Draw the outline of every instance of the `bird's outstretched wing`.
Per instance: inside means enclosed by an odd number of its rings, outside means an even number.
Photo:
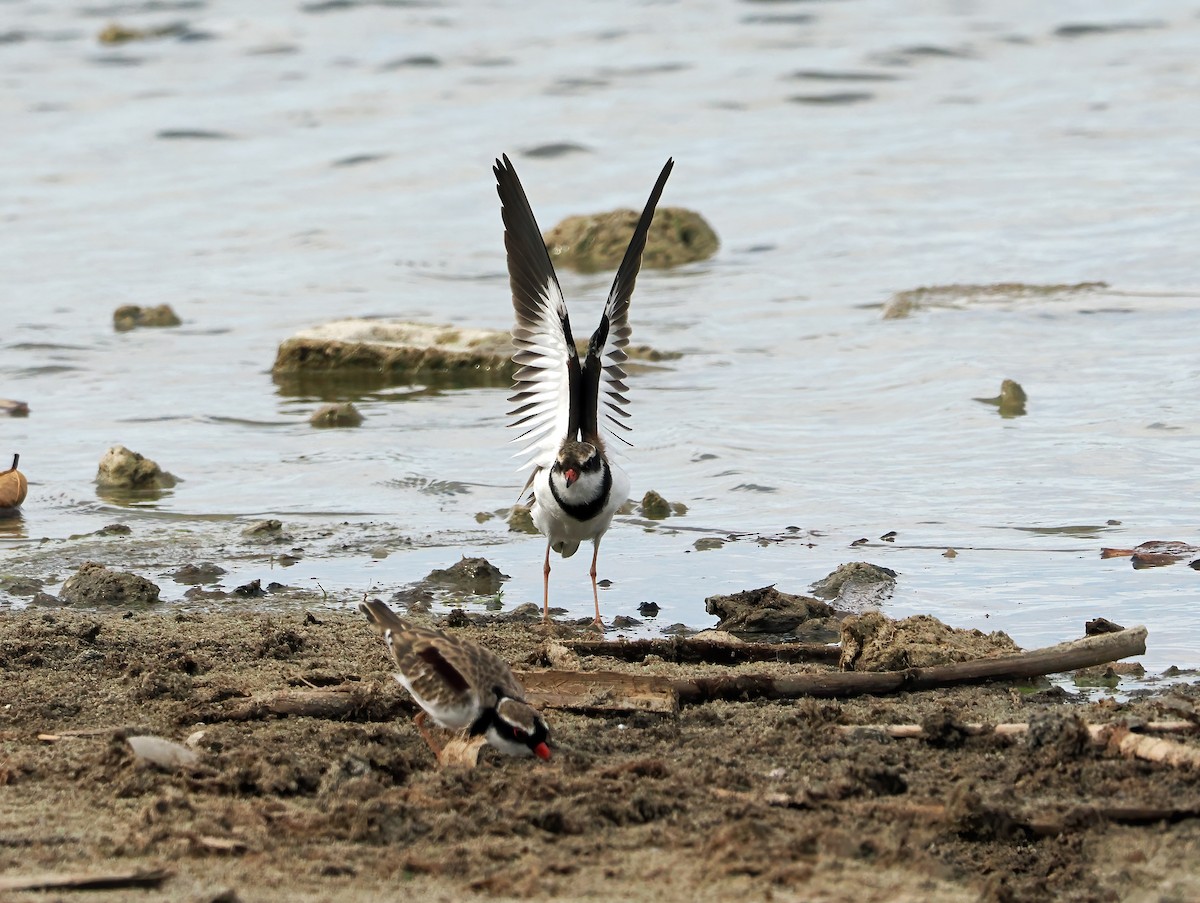
[[[514,378],[514,393],[509,399],[517,406],[508,413],[514,418],[511,425],[524,427],[524,431],[515,441],[524,443],[519,455],[530,455],[523,467],[548,467],[553,464],[562,441],[578,427],[572,423],[572,397],[578,394],[581,370],[563,295],[537,222],[512,164],[505,154],[493,167],[502,208],[508,267],[516,320],[512,338],[516,350],[512,359],[519,366]]]
[[[644,208],[613,282],[599,326],[591,338],[579,381],[579,391],[575,394],[579,404],[578,423],[584,440],[603,446],[602,428],[606,434],[629,444],[612,426],[627,431],[629,427],[624,421],[629,415],[625,372],[622,365],[627,358],[624,348],[628,343],[632,331],[628,319],[631,298],[640,267],[648,233],[660,197],[673,167],[673,159],[669,159],[663,168]]]

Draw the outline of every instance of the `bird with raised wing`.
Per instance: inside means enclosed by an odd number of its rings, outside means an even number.
[[[616,430],[629,430],[624,363],[631,330],[629,319],[630,303],[652,219],[674,162],[669,159],[663,168],[635,228],[582,363],[572,333],[566,304],[549,254],[531,208],[511,161],[504,155],[494,166],[503,222],[512,297],[516,318],[513,336],[516,370],[511,425],[525,428],[515,441],[522,442],[532,472],[521,495],[532,490],[531,520],[547,540],[544,568],[544,619],[549,620],[550,551],[570,558],[585,539],[594,542],[590,573],[595,609],[595,624],[601,624],[596,579],[599,544],[619,507],[627,500],[630,486],[627,475],[612,461],[606,439],[615,438],[628,443]]]
[[[508,755],[550,759],[549,730],[540,713],[525,701],[525,691],[505,661],[481,645],[431,627],[418,626],[399,617],[381,600],[362,601],[358,608],[379,631],[397,666],[396,680],[406,689],[421,708],[414,720],[425,741],[440,759],[441,751],[424,726],[426,715],[441,727],[475,737],[484,736],[489,744]]]

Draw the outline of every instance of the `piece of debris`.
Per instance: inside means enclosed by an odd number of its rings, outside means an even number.
[[[897,622],[875,611],[851,617],[842,622],[842,647],[841,668],[847,671],[900,671],[910,668],[921,668],[1018,652],[1019,648],[1003,631],[985,634],[980,631],[952,628],[931,616],[919,614]]]
[[[0,413],[16,417],[24,417],[29,415],[30,410],[28,404],[24,402],[8,399],[0,398]]]
[[[225,574],[226,570],[213,562],[201,562],[197,564],[186,564],[177,569],[171,576],[174,581],[181,584],[190,585],[212,584],[219,582],[220,577]]]
[[[717,595],[706,598],[705,607],[707,612],[721,618],[715,629],[735,633],[759,633],[782,634],[792,633],[802,624],[808,621],[833,617],[835,613],[829,604],[812,597],[782,593],[772,585],[729,595]]]
[[[94,562],[86,562],[64,584],[58,596],[63,604],[87,607],[119,605],[124,606],[149,605],[158,603],[160,590],[158,586],[145,578],[135,574],[110,570],[101,564]]]
[[[182,322],[169,305],[164,304],[153,307],[144,307],[133,305],[127,305],[117,308],[113,313],[114,330],[119,331],[128,331],[138,328],[160,328],[181,326]]]
[[[824,578],[812,584],[811,589],[814,595],[832,602],[842,609],[857,611],[882,604],[895,590],[897,573],[891,569],[860,561],[843,564]]]
[[[1133,569],[1143,569],[1169,565],[1200,552],[1200,547],[1177,541],[1147,541],[1131,549],[1111,548],[1102,548],[1099,555],[1103,559],[1118,557],[1130,557]]]
[[[110,448],[101,459],[96,477],[96,483],[103,489],[154,490],[168,489],[176,485],[178,481],[175,476],[162,470],[156,462],[128,449],[121,444]]]
[[[355,427],[362,425],[364,418],[353,404],[347,403],[326,404],[313,413],[309,419],[310,424],[319,428],[332,428]]]
[[[188,747],[160,737],[148,735],[126,737],[126,741],[138,759],[164,770],[194,767],[200,760],[199,754]]]
[[[28,484],[26,477],[17,469],[19,461],[19,454],[14,453],[11,468],[0,472],[0,512],[18,509],[27,497]]]

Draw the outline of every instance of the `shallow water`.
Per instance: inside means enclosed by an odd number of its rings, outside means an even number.
[[[1193,114],[1200,21],[1191,5],[1167,0],[1101,13],[1090,3],[950,3],[904,9],[880,0],[803,3],[620,3],[585,6],[564,21],[553,4],[256,3],[166,2],[71,6],[4,2],[0,40],[4,253],[0,258],[0,396],[29,402],[28,419],[0,418],[1,454],[18,451],[32,487],[21,521],[0,522],[0,549],[15,561],[41,546],[121,520],[135,529],[130,542],[180,531],[220,540],[265,515],[313,532],[329,522],[380,525],[375,555],[330,541],[287,571],[289,583],[318,582],[336,601],[404,586],[464,554],[484,554],[506,573],[505,604],[540,599],[541,541],[474,516],[510,505],[523,479],[512,471],[501,390],[348,392],[367,419],[359,430],[313,430],[306,419],[322,398],[287,393],[269,374],[277,343],[303,327],[339,317],[375,315],[503,328],[511,319],[491,158],[512,154],[544,229],[567,214],[641,205],[667,155],[678,161],[662,202],[702,211],[723,239],[716,259],[670,272],[644,272],[633,303],[634,339],[684,357],[634,377],[635,447],[626,458],[636,497],[651,487],[690,511],[651,528],[627,517],[606,536],[600,557],[606,614],[632,614],[647,599],[663,607],[645,633],[677,621],[705,627],[704,596],[770,583],[798,593],[843,561],[865,559],[901,572],[889,615],[930,612],[956,625],[1007,630],[1024,646],[1075,636],[1089,616],[1150,626],[1149,670],[1200,665],[1199,574],[1183,565],[1135,572],[1126,559],[1099,560],[1100,547],[1196,538],[1195,475],[1200,464],[1198,297],[1200,122]],[[1101,280],[1103,292],[984,300],[887,321],[881,307],[896,291],[956,283],[1073,283]],[[153,504],[114,505],[91,483],[101,454],[117,442],[153,458],[184,481]],[[590,611],[586,554],[555,565],[551,599],[579,615]],[[184,326],[115,334],[110,317],[117,305],[171,303]],[[560,274],[580,333],[593,327],[609,278]],[[95,37],[110,21],[141,27],[186,23],[181,36],[102,47]],[[1008,420],[975,399],[997,395],[1002,378],[1017,379],[1029,394],[1028,415]],[[163,577],[188,559],[184,551],[151,575],[175,601],[188,588]],[[752,534],[711,551],[694,551],[698,537]],[[267,576],[268,554],[227,578]],[[803,538],[759,544],[795,525]]]

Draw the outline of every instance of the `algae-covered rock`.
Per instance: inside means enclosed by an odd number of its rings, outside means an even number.
[[[640,504],[640,510],[644,517],[653,520],[661,520],[673,515],[681,515],[687,513],[687,507],[682,503],[670,503],[660,494],[653,490],[647,490]]]
[[[952,628],[932,616],[919,614],[897,622],[875,611],[847,619],[842,624],[842,647],[841,666],[843,670],[868,671],[889,671],[946,664],[1018,652],[1019,648],[1007,634],[998,631],[987,635],[980,631]]]
[[[152,307],[142,307],[134,305],[126,305],[115,309],[113,317],[115,331],[128,331],[140,327],[155,328],[171,327],[180,326],[182,322],[169,305],[164,304]]]
[[[146,605],[158,603],[160,590],[156,584],[135,574],[110,570],[97,562],[86,562],[64,584],[59,597],[64,604],[90,607],[109,605]]]
[[[507,520],[509,531],[537,535],[539,532],[532,520],[530,507],[525,505],[516,505],[511,508]]]
[[[992,398],[974,398],[979,402],[996,406],[1001,417],[1005,419],[1026,415],[1027,394],[1018,382],[1006,378],[1002,382],[999,396]]]
[[[121,445],[110,447],[99,463],[96,481],[101,489],[158,490],[174,487],[178,481],[175,476],[162,470],[157,463]]]
[[[545,243],[554,262],[586,273],[614,269],[620,264],[641,214],[629,208],[599,214],[572,216],[562,221],[545,235]],[[718,251],[719,241],[715,232],[699,213],[683,208],[665,207],[657,210],[648,234],[642,261],[642,269],[667,268],[709,258]]]

